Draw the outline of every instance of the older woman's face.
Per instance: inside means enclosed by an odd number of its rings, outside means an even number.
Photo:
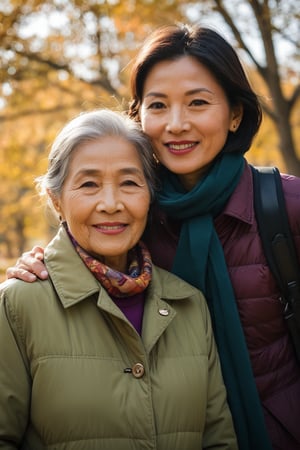
[[[127,261],[127,253],[139,240],[145,228],[150,201],[150,192],[143,171],[142,163],[134,146],[123,138],[107,136],[94,141],[83,143],[75,149],[70,162],[68,175],[63,186],[61,197],[54,204],[57,210],[67,223],[71,233],[80,245],[88,252],[101,259],[104,263],[117,270],[125,272]]]
[[[191,189],[207,170],[209,166],[216,156],[222,149],[226,141],[229,130],[234,131],[233,124],[239,124],[241,117],[241,109],[233,110],[230,106],[224,90],[207,68],[193,57],[189,56],[184,56],[175,60],[158,62],[150,71],[145,79],[140,115],[142,127],[152,140],[157,158],[171,171],[178,175],[187,189]]]

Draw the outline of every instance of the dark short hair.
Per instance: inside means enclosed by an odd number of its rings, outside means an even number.
[[[235,50],[222,36],[212,29],[204,27],[192,27],[185,25],[175,25],[160,28],[153,32],[146,40],[142,46],[133,63],[131,75],[131,89],[132,99],[130,103],[128,114],[137,121],[143,97],[144,84],[149,71],[159,62],[178,59],[183,56],[191,56],[195,58],[209,70],[223,89],[231,106],[242,105],[243,109],[243,117],[238,129],[235,133],[229,132],[222,152],[236,152],[245,153],[249,148],[255,135],[259,129],[262,119],[262,112],[258,97],[251,87],[244,70]]]

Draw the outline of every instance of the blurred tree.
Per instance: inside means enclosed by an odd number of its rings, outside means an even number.
[[[258,164],[279,162],[282,168],[286,164],[288,171],[300,175],[300,164],[292,135],[293,130],[299,130],[299,56],[299,14],[294,0],[204,0],[200,1],[166,0],[50,0],[1,0],[0,7],[0,130],[1,135],[0,158],[1,193],[0,200],[1,221],[0,226],[0,251],[10,255],[33,243],[35,238],[41,243],[41,236],[50,236],[53,231],[46,226],[33,187],[33,179],[46,169],[46,153],[56,133],[65,122],[80,111],[97,107],[107,107],[126,110],[128,97],[128,80],[131,60],[147,34],[159,25],[177,22],[197,22],[214,26],[242,51],[241,56],[244,61],[255,89],[262,96],[266,119],[262,132],[258,135],[252,152],[254,162]],[[289,46],[281,47],[283,41],[289,41]]]
[[[268,94],[262,98],[262,104],[265,112],[272,121],[279,138],[279,147],[289,172],[300,176],[300,160],[299,155],[300,147],[296,148],[296,141],[293,137],[294,124],[299,118],[299,109],[300,87],[299,78],[300,56],[299,52],[300,44],[299,3],[292,0],[203,0],[199,2],[188,2],[185,7],[192,21],[196,21],[207,15],[207,11],[211,10],[224,20],[236,41],[236,45],[242,50],[246,61],[253,65],[264,82]],[[298,116],[292,113],[297,109]]]
[[[140,9],[140,14],[135,14],[136,2],[100,1],[77,1],[7,0],[0,3],[0,55],[1,59],[0,74],[0,133],[1,137],[0,158],[1,199],[0,252],[7,257],[17,254],[29,245],[34,244],[36,239],[40,244],[42,235],[47,241],[53,232],[41,212],[39,201],[33,187],[33,179],[46,170],[46,153],[57,132],[68,119],[82,110],[98,107],[110,107],[116,109],[125,109],[124,100],[128,94],[126,73],[120,69],[125,67],[140,43],[151,28],[149,24],[153,19],[153,4],[145,2]],[[162,6],[156,23],[163,24],[167,16],[176,18],[171,5]]]
[[[198,1],[162,0],[119,1],[115,0],[88,0],[84,2],[77,0],[5,0],[0,7],[0,49],[2,60],[0,78],[5,92],[16,91],[21,80],[35,77],[45,81],[40,84],[40,89],[45,89],[55,82],[58,86],[61,80],[67,78],[69,89],[72,90],[74,79],[94,87],[117,101],[121,101],[128,95],[126,75],[123,70],[141,42],[151,29],[162,24],[179,21],[203,22],[208,21],[210,25],[215,24],[216,18],[222,18],[222,24],[226,23],[239,46],[262,78],[267,88],[269,101],[263,101],[264,110],[273,122],[279,137],[279,146],[289,171],[300,176],[300,163],[292,133],[293,128],[292,113],[300,94],[299,75],[299,44],[300,40],[299,13],[296,2],[292,0],[207,0]],[[84,104],[84,99],[75,94],[74,103],[78,106]],[[285,80],[294,84],[294,89],[287,92],[285,88]],[[49,79],[49,70],[58,72],[56,78]],[[20,108],[17,114],[32,113],[30,108],[27,112]],[[15,116],[5,115],[5,120]],[[284,59],[281,54],[288,53]],[[23,94],[19,91],[19,98]]]

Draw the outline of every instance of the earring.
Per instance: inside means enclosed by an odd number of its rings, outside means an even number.
[[[59,221],[60,225],[62,225],[66,224],[66,220],[61,217],[63,216],[59,215]]]
[[[231,129],[232,127],[232,130],[230,131],[235,132],[237,129],[239,124],[236,122],[235,121],[232,125]]]
[[[156,164],[159,164],[159,161],[155,153],[153,153],[153,157]]]

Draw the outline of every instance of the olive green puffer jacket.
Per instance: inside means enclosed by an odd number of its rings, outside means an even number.
[[[153,449],[166,450],[237,449],[231,418],[225,398],[225,392],[205,300],[199,291],[169,273],[154,267],[152,280],[147,292],[141,338],[77,255],[62,228],[46,249],[45,258],[51,280],[28,283],[11,279],[1,285],[0,324],[0,448],[8,449],[107,450],[134,450]]]

